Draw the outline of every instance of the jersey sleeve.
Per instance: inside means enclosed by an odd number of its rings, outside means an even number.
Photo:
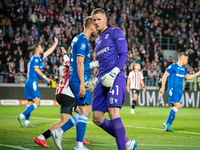
[[[184,66],[185,74],[183,75],[187,76],[188,75],[187,70]]]
[[[166,71],[170,76],[171,74],[174,70],[174,65],[172,63],[166,70]]]
[[[64,54],[64,62],[70,61],[69,60],[69,58],[67,54]]]
[[[114,42],[115,42],[119,57],[119,60],[116,66],[117,67],[121,70],[125,64],[128,58],[128,54],[127,45],[126,39],[125,37],[119,28],[114,28],[113,31],[113,38]]]
[[[128,76],[129,79],[131,79],[132,75],[132,71],[131,71]]]
[[[87,45],[88,45],[87,39],[83,37],[82,37],[78,40],[77,45],[77,56],[80,56],[85,57]]]
[[[144,78],[142,71],[141,74],[141,80],[145,79]]]
[[[34,66],[32,67],[40,67],[40,58],[39,57],[35,57],[34,60]]]

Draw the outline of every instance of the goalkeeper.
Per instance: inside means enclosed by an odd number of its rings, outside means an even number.
[[[93,122],[104,130],[109,134],[115,137],[117,144],[119,150],[134,150],[137,145],[137,142],[125,136],[125,130],[124,126],[120,117],[120,109],[124,103],[126,91],[126,86],[125,73],[123,67],[126,62],[128,57],[127,46],[126,38],[120,30],[119,28],[108,28],[107,23],[106,25],[107,19],[105,13],[103,9],[98,8],[92,11],[92,17],[95,28],[99,31],[99,35],[95,41],[96,45],[95,50],[98,58],[99,64],[99,72],[96,78],[89,82],[86,82],[85,85],[86,90],[92,91],[94,89],[93,99],[92,104],[93,118]],[[104,119],[104,115],[105,111],[109,113],[110,120]]]

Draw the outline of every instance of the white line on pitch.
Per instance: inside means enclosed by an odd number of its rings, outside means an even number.
[[[165,129],[153,128],[145,127],[135,126],[123,125],[126,127],[139,128],[144,129],[148,129],[162,131]],[[181,131],[176,131],[174,132],[182,133],[191,134],[195,134],[200,135],[200,133],[193,132]],[[49,118],[37,117],[32,117],[30,118],[41,119],[55,120],[61,120],[59,119],[54,118],[56,119],[53,118]],[[90,121],[89,121],[86,123],[94,123]]]
[[[15,148],[15,149],[28,150],[32,150],[30,149],[21,147],[21,146],[8,145],[4,144],[0,144],[0,146],[7,147]]]

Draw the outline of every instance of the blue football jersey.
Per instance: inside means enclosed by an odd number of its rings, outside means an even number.
[[[187,75],[187,71],[185,67],[183,66],[181,66],[177,63],[173,63],[175,64],[172,64],[168,67],[166,71],[170,76],[168,78],[168,93],[171,89],[172,90],[176,92],[181,93],[183,92],[183,80],[186,75]]]
[[[77,56],[81,56],[85,58],[84,61],[84,75],[85,81],[87,81],[89,80],[90,72],[90,55],[91,53],[89,43],[87,38],[85,34],[83,33],[81,33],[81,34],[75,37],[74,38],[71,43],[70,52],[70,64],[69,77],[69,81],[80,81],[79,79],[77,67]]]
[[[42,54],[41,57],[40,57],[36,55],[32,56],[28,65],[28,69],[27,78],[28,79],[35,81],[38,81],[39,77],[39,76],[34,69],[35,67],[39,67],[40,70],[44,69],[43,68],[42,63],[44,56],[44,54]]]

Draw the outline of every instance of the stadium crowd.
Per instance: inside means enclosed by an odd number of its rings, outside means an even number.
[[[170,49],[174,49],[175,44],[177,52],[186,52],[189,56],[189,64],[187,67],[188,73],[193,73],[200,70],[200,2],[196,0],[108,0],[24,0],[5,0],[0,2],[0,84],[6,76],[2,73],[8,73],[8,82],[12,83],[17,82],[21,82],[21,73],[26,73],[28,63],[33,54],[31,50],[33,44],[41,44],[46,51],[53,43],[53,37],[57,37],[59,40],[58,46],[54,53],[44,61],[42,70],[46,74],[52,74],[51,78],[58,80],[61,75],[63,59],[60,48],[62,45],[65,49],[69,49],[72,38],[83,31],[83,21],[95,8],[99,7],[105,9],[108,20],[109,27],[119,27],[127,39],[128,53],[128,59],[124,67],[127,76],[133,68],[135,63],[141,63],[143,75],[147,77],[147,81],[148,86],[155,86],[155,79],[161,84],[163,74],[165,70],[170,64],[176,62],[172,55],[168,59],[164,55],[164,50],[166,47],[158,44],[167,42],[161,37],[170,37]],[[95,46],[95,38],[90,39],[91,53],[91,62],[97,61],[97,56],[94,50]],[[91,71],[92,77],[98,73],[98,68],[93,68]],[[12,73],[19,73],[19,76]]]

